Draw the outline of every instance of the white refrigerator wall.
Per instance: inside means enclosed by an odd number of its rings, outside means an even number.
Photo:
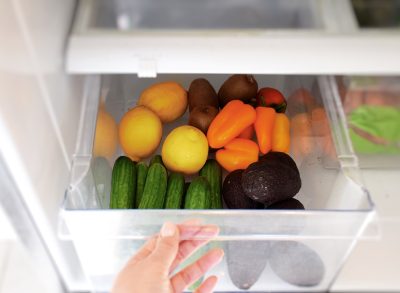
[[[64,292],[63,286],[40,236],[32,221],[27,208],[23,202],[14,179],[10,175],[4,163],[4,159],[0,155],[0,201],[2,205],[0,208],[0,213],[4,212],[3,217],[0,216],[0,226],[8,225],[5,230],[1,230],[0,241],[0,292],[24,293],[29,292],[51,293]]]
[[[87,286],[72,244],[68,242],[60,241],[57,236],[58,212],[69,177],[71,155],[75,145],[80,112],[81,92],[83,87],[82,78],[67,76],[64,72],[64,48],[74,11],[75,1],[69,0],[64,1],[44,0],[31,1],[17,0],[0,0],[0,122],[0,151],[8,168],[17,182],[18,187],[25,203],[30,209],[33,218],[66,284],[73,290],[78,288],[81,290]]]

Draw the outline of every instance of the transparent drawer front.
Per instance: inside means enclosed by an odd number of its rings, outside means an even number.
[[[189,259],[186,264],[193,262],[208,250],[217,247],[224,249],[225,255],[223,261],[206,275],[217,275],[219,280],[215,292],[234,292],[239,291],[262,292],[271,291],[296,292],[326,291],[343,262],[343,257],[354,242],[348,239],[309,239],[307,240],[285,240],[275,241],[257,240],[235,241],[215,241],[210,243]],[[108,292],[117,272],[121,270],[125,263],[145,241],[121,239],[117,240],[110,239],[97,241],[86,239],[80,239],[75,241],[82,264],[86,269],[96,292]]]
[[[131,75],[116,75],[89,78],[87,94],[83,102],[81,127],[74,158],[70,185],[67,190],[60,218],[60,235],[67,240],[73,240],[86,272],[98,292],[108,290],[116,273],[146,238],[157,232],[164,221],[182,222],[189,219],[201,219],[204,224],[217,224],[220,228],[220,235],[208,246],[224,248],[226,255],[224,261],[211,272],[219,276],[218,291],[250,290],[255,291],[322,291],[327,290],[345,258],[371,216],[373,207],[368,194],[359,179],[357,159],[353,153],[346,125],[345,116],[334,79],[329,77],[255,75],[260,87],[273,87],[282,91],[288,101],[287,113],[291,122],[291,154],[299,168],[302,186],[296,197],[304,206],[304,210],[109,210],[106,203],[111,181],[111,167],[115,158],[122,154],[121,149],[108,161],[109,168],[102,169],[103,179],[99,182],[99,167],[95,162],[97,158],[92,155],[98,109],[100,104],[118,122],[126,111],[134,106],[141,92],[152,83],[170,80],[179,82],[187,89],[191,81],[200,75],[162,75],[154,79],[140,79]],[[203,75],[217,90],[228,75]],[[177,125],[187,124],[187,112],[181,119],[163,127],[163,138]],[[306,132],[303,126],[304,120],[309,127]]]

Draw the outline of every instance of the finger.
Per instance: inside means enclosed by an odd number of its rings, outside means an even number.
[[[156,246],[158,234],[156,234],[151,237],[137,252],[129,261],[128,263],[134,263],[140,261],[144,259],[151,254],[155,247]],[[188,220],[179,225],[180,234],[181,236],[181,231],[185,237],[191,237],[193,232],[191,231],[194,229],[186,229],[190,227],[184,227],[187,226],[195,226],[200,224],[202,220],[196,219],[191,219],[193,220]]]
[[[178,251],[179,245],[179,231],[178,227],[174,224],[170,222],[166,222],[162,227],[160,234],[157,240],[156,246],[153,251],[148,258],[152,258],[161,268],[161,269],[165,269],[167,274],[172,263],[175,258]]]
[[[158,234],[155,234],[139,249],[135,255],[131,260],[135,260],[135,261],[144,259],[146,257],[154,250]],[[197,219],[192,219],[184,222],[180,225],[186,226],[185,225],[191,226],[192,224],[193,226],[201,224],[201,220]],[[185,232],[185,227],[179,227],[180,231],[187,234],[186,230]]]
[[[177,226],[197,226],[201,225],[202,221],[201,219],[191,219],[184,221]]]
[[[215,237],[215,233],[216,229],[219,233],[219,229],[218,226],[214,225],[185,225],[183,226],[179,226],[180,236],[181,240],[188,240],[194,236],[195,236],[196,234],[197,238],[201,238],[206,239],[206,238]],[[201,232],[201,234],[198,233]]]
[[[171,284],[175,292],[181,292],[202,276],[209,270],[221,261],[223,257],[224,253],[222,249],[213,249],[203,256],[197,261],[184,269],[175,275],[171,279]]]
[[[194,293],[212,293],[214,288],[217,283],[218,279],[216,276],[210,276],[201,284],[199,288],[196,289]]]
[[[219,227],[210,225],[204,228],[202,227],[198,227],[198,231],[191,236],[195,237],[204,238],[199,240],[187,240],[180,243],[179,249],[176,257],[171,267],[170,272],[176,269],[179,264],[191,256],[193,253],[206,244],[219,233]]]
[[[157,235],[154,235],[140,248],[134,256],[130,259],[128,263],[135,263],[144,259],[151,254],[155,247],[157,242]]]

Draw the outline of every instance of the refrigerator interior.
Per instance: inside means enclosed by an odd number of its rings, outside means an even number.
[[[326,119],[314,121],[314,131],[306,136],[292,133],[292,144],[291,153],[298,166],[302,180],[302,188],[296,197],[305,207],[305,211],[278,210],[108,210],[112,165],[116,157],[122,154],[120,148],[106,166],[93,163],[99,159],[92,156],[93,145],[96,129],[96,121],[100,104],[118,122],[126,111],[135,106],[140,93],[152,83],[171,80],[179,82],[187,89],[191,81],[198,77],[205,77],[217,89],[229,75],[162,74],[154,79],[142,79],[134,75],[113,75],[91,76],[87,78],[86,94],[83,100],[78,139],[74,156],[70,184],[66,191],[65,199],[60,214],[60,236],[67,241],[73,241],[83,267],[95,290],[102,291],[110,288],[113,277],[144,240],[158,231],[163,222],[169,220],[177,223],[194,218],[202,219],[205,224],[216,224],[221,228],[220,235],[206,249],[217,246],[224,248],[227,255],[223,263],[210,272],[221,277],[216,291],[225,291],[251,288],[254,292],[267,290],[280,291],[315,291],[327,290],[337,274],[340,267],[373,213],[373,205],[358,173],[357,157],[353,154],[345,124],[345,119],[335,79],[331,77],[305,76],[259,75],[254,76],[260,87],[271,86],[281,90],[288,99],[288,103],[297,103],[297,107],[287,109],[293,124],[297,115],[311,115],[317,108],[325,114]],[[237,271],[231,265],[244,258],[249,263],[260,261],[258,271],[246,271],[250,274],[243,280],[231,275]],[[173,123],[164,125],[162,143],[166,135],[178,125],[187,124],[188,113]],[[315,106],[311,106],[303,100],[309,94],[315,101]],[[291,254],[295,256],[282,262],[278,261]],[[98,172],[104,174],[99,181]],[[293,268],[292,272],[287,275],[288,268]],[[304,259],[314,260],[305,263]]]
[[[67,285],[77,290],[88,290],[74,253],[62,243],[71,243],[77,247],[86,273],[90,276],[92,288],[108,288],[112,275],[135,249],[129,245],[134,241],[136,246],[161,223],[146,222],[152,213],[143,216],[144,229],[133,235],[136,223],[122,231],[127,219],[138,220],[131,212],[99,210],[98,189],[94,182],[91,169],[93,137],[103,81],[74,74],[128,73],[146,76],[176,72],[232,73],[236,72],[281,74],[310,72],[320,73],[399,74],[397,35],[374,29],[372,35],[358,27],[347,1],[304,1],[308,4],[318,3],[330,9],[338,4],[346,10],[303,8],[303,14],[289,13],[288,21],[271,31],[257,29],[210,31],[188,34],[184,32],[177,37],[175,30],[160,32],[146,28],[134,34],[127,27],[132,24],[126,16],[117,18],[115,1],[88,0],[59,2],[45,0],[40,2],[16,1],[1,3],[4,25],[0,31],[12,29],[15,42],[4,42],[5,53],[2,60],[10,68],[1,67],[9,78],[1,80],[9,96],[16,95],[19,99],[4,99],[8,107],[2,107],[2,120],[12,135],[8,138],[16,147],[16,153],[5,152],[7,159],[16,157],[26,165],[11,164],[15,178],[28,178],[34,189],[22,188],[30,210],[51,255]],[[223,243],[288,240],[303,241],[319,253],[327,268],[322,283],[312,289],[325,288],[330,278],[335,275],[344,255],[348,253],[356,233],[373,207],[358,177],[357,163],[348,138],[343,133],[345,121],[338,98],[332,97],[334,109],[329,118],[336,156],[330,157],[304,158],[296,160],[299,165],[310,163],[307,168],[324,169],[320,176],[344,178],[345,184],[339,183],[348,192],[348,182],[357,182],[350,191],[357,196],[345,197],[343,206],[333,201],[332,206],[341,207],[340,215],[323,210],[324,221],[320,221],[320,212],[311,212],[319,220],[307,221],[307,229],[299,235],[294,232],[301,225],[290,219],[310,218],[308,213],[282,214],[285,225],[278,224],[279,233],[267,234],[265,230],[255,232],[255,240],[250,240],[249,235],[240,230],[220,238]],[[60,213],[59,236],[68,241],[58,241],[55,229],[60,198],[68,180],[69,183]],[[321,251],[318,243],[333,244],[332,238],[338,240],[332,263],[327,252]],[[268,266],[264,272],[276,287],[283,289],[291,286],[274,276]],[[118,75],[117,79],[127,79],[134,84],[145,81],[132,76]],[[85,96],[81,96],[82,80],[94,79],[86,88]],[[323,207],[311,196],[305,195],[304,199],[313,198],[305,206]],[[246,57],[246,62],[238,62],[233,56],[251,51]],[[309,51],[310,45],[327,53],[318,59],[314,49]],[[317,22],[313,24],[301,18],[311,13],[317,14],[310,19]],[[161,218],[181,219],[188,215],[165,215]],[[37,123],[42,124],[27,136],[25,126],[30,129]],[[19,123],[17,112],[26,118],[27,125]],[[336,96],[334,87],[328,82],[328,94]],[[235,288],[226,276],[223,284],[230,288]],[[211,220],[221,219],[220,215],[207,213]],[[118,108],[107,102],[107,111]],[[224,263],[218,272],[227,275]],[[118,247],[104,256],[104,249]],[[334,42],[318,42],[333,36]],[[28,97],[34,107],[25,107]],[[252,288],[259,288],[266,284],[258,282]],[[350,202],[353,209],[349,211],[344,208]],[[343,164],[344,168],[338,169],[337,160]],[[79,6],[74,17],[74,3]],[[336,59],[327,58],[334,51]],[[322,199],[329,198],[324,189]],[[75,163],[70,170],[70,157]],[[112,113],[117,118],[121,110]],[[321,186],[325,181],[314,181]],[[357,204],[367,208],[356,209]],[[15,64],[22,65],[16,71]],[[49,26],[48,16],[53,20]],[[292,35],[294,29],[300,34]],[[324,145],[316,143],[319,149]]]

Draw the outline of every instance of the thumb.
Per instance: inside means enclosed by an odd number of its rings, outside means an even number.
[[[155,249],[150,257],[159,265],[168,272],[170,267],[175,259],[178,252],[179,244],[179,231],[176,225],[170,222],[166,222],[162,227]]]

